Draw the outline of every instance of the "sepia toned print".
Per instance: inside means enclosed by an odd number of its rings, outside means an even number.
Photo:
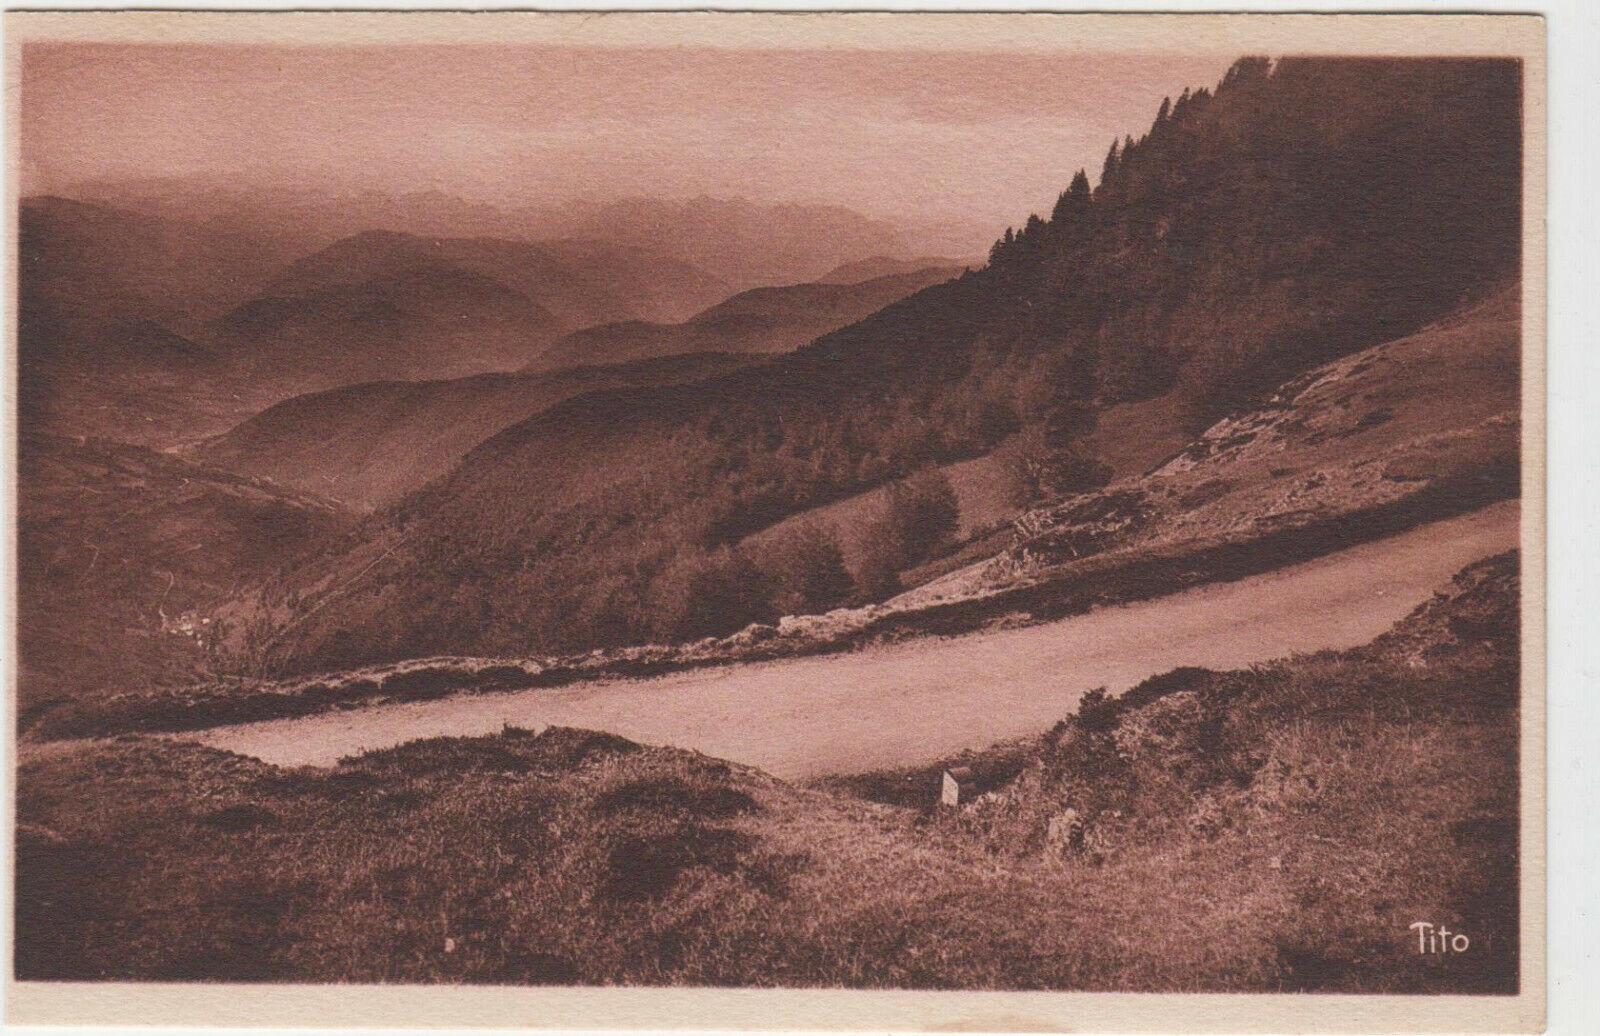
[[[345,16],[15,16],[13,28],[17,499],[12,986],[52,1021],[70,989],[122,1024],[160,1019],[102,997],[206,984],[491,987],[593,1006],[620,988],[726,989],[1004,992],[977,1013],[881,1019],[848,1000],[723,1023],[1023,1028],[1062,1023],[1046,994],[1255,994],[1264,1012],[1352,993],[1399,1005],[1394,1029],[1424,1029],[1428,1004],[1483,1029],[1536,1026],[1542,991],[1542,767],[1539,633],[1523,621],[1542,596],[1542,401],[1524,392],[1539,363],[1542,72],[1537,24],[1523,19],[1371,19],[1372,43],[1256,18],[1073,19],[984,17],[505,16],[489,22]],[[1398,21],[1454,25],[1455,37],[1396,33]],[[528,1024],[501,1013],[443,1023]],[[1217,1025],[1179,1010],[1166,1027]]]

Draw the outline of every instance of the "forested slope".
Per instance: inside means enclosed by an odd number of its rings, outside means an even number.
[[[1112,404],[1168,397],[1195,433],[1293,375],[1338,356],[1406,335],[1517,277],[1520,240],[1520,70],[1516,62],[1244,58],[1218,86],[1165,103],[1147,135],[1115,144],[1096,187],[1080,172],[1050,215],[1006,232],[985,269],[928,289],[784,357],[694,384],[583,395],[502,432],[467,455],[454,471],[365,524],[359,533],[265,591],[273,665],[298,670],[421,654],[559,650],[723,632],[773,612],[772,581],[785,579],[785,566],[732,548],[745,536],[792,513],[952,459],[982,454],[1022,432],[1053,451],[1042,489],[1055,496],[1095,485],[1097,468],[1090,445],[1098,413]]]

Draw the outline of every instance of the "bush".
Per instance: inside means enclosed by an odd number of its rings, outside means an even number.
[[[773,617],[761,575],[743,552],[724,547],[712,552],[690,546],[679,552],[650,585],[648,621],[653,635],[657,640],[680,641],[730,633],[753,621],[763,621]]]
[[[765,550],[757,564],[770,585],[772,606],[779,614],[805,614],[825,611],[845,601],[855,588],[855,583],[845,565],[838,537],[832,529],[809,523],[778,539]]]
[[[886,500],[886,518],[901,541],[904,564],[914,564],[926,559],[952,540],[958,528],[959,502],[947,478],[938,468],[927,468],[889,487]]]
[[[1054,445],[1051,431],[1042,425],[1031,425],[1004,448],[1000,456],[1009,479],[1011,501],[1015,506],[1024,507],[1040,502],[1100,488],[1110,481],[1112,471],[1107,465],[1080,452],[1070,445]]]
[[[901,589],[899,574],[904,562],[903,547],[899,536],[886,516],[879,516],[868,523],[862,530],[857,545],[854,577],[859,594],[866,600],[880,600],[893,595]]]

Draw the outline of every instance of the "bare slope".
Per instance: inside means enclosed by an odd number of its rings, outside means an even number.
[[[694,352],[783,353],[866,316],[925,287],[958,276],[960,269],[947,266],[917,269],[858,282],[840,283],[813,283],[757,288],[739,293],[681,323],[664,324],[639,321],[607,324],[574,332],[557,341],[529,367],[536,370],[569,364],[618,362],[639,358]]]
[[[580,367],[539,374],[488,374],[438,381],[364,383],[290,398],[190,450],[193,456],[221,468],[271,479],[281,485],[323,495],[363,510],[383,506],[448,471],[468,450],[506,427],[573,395],[605,389],[692,380],[731,369],[747,360],[720,354],[660,358],[621,365]]]

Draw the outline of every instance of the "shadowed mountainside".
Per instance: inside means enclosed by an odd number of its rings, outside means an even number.
[[[362,383],[291,398],[247,420],[226,433],[188,449],[185,454],[219,468],[267,478],[292,489],[320,494],[363,510],[385,505],[448,471],[469,450],[506,427],[569,397],[605,389],[696,380],[751,362],[746,358],[715,353],[657,358],[616,365],[578,367],[537,374],[486,374],[440,381]]]
[[[366,232],[337,242],[286,267],[252,300],[230,311],[219,323],[219,338],[256,381],[303,392],[364,380],[447,378],[524,367],[566,329],[608,320],[673,317],[690,313],[728,293],[723,282],[678,260],[650,255],[637,249],[586,242],[530,243],[506,240],[425,238],[390,232]]]
[[[333,503],[138,447],[93,440],[73,440],[30,434],[21,439],[18,486],[19,710],[25,727],[37,710],[54,701],[94,699],[121,691],[195,680],[216,671],[215,650],[229,635],[208,613],[231,593],[293,563],[309,546],[345,527],[349,518]]]
[[[179,218],[157,217],[45,195],[21,200],[19,212],[18,263],[18,327],[19,417],[26,428],[106,435],[138,443],[181,437],[192,424],[214,421],[238,408],[224,355],[209,342],[209,322],[257,291],[283,263],[293,258],[292,243],[267,234],[217,230]]]

